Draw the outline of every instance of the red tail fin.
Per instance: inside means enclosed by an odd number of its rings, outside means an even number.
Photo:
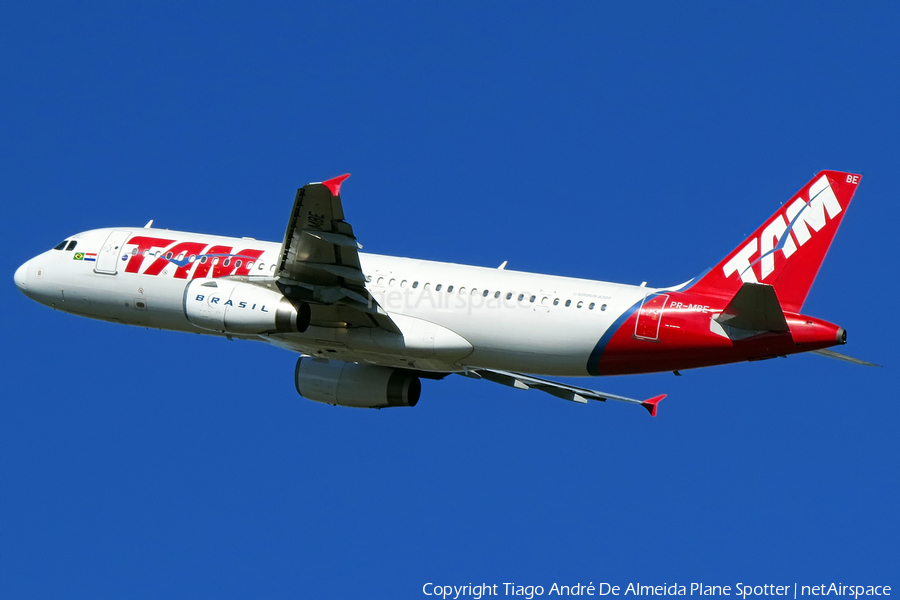
[[[769,284],[775,288],[778,299],[785,311],[799,312],[861,179],[861,175],[835,171],[823,171],[818,174],[739,246],[689,288],[691,292],[728,297],[733,296],[744,282]]]

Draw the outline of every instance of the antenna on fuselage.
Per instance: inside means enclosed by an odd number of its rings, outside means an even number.
[[[498,268],[498,270],[504,270],[507,265],[508,261],[503,261],[503,262]]]
[[[148,229],[152,227],[153,221],[153,219],[152,219],[143,227]]]

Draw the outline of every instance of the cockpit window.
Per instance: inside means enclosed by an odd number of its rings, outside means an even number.
[[[63,250],[68,242],[68,240],[64,240],[52,249],[56,250]]]
[[[77,241],[73,240],[72,241],[71,240],[66,248],[66,251],[70,251],[74,249],[76,246],[77,245]]]

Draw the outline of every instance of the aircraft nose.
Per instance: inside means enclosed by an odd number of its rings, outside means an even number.
[[[27,289],[26,282],[26,278],[28,265],[28,261],[19,267],[18,268],[15,273],[14,278],[15,283],[18,289],[24,293]]]

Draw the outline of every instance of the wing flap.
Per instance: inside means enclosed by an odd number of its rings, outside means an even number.
[[[320,231],[315,231],[306,229],[308,230],[303,230],[303,233],[310,236],[339,246],[358,249],[362,249],[362,245],[357,241],[355,237],[338,233],[332,233]]]

